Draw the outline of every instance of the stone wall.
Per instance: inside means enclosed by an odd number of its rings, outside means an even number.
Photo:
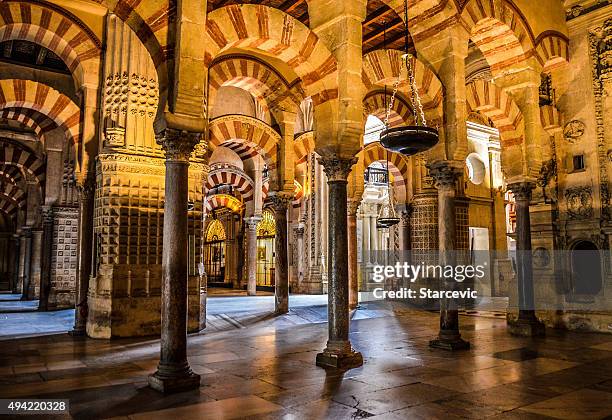
[[[76,284],[77,278],[78,222],[78,209],[74,207],[58,207],[53,210],[54,219],[53,226],[53,238],[51,268],[51,284],[49,294],[49,309],[60,309],[74,307],[75,303]]]

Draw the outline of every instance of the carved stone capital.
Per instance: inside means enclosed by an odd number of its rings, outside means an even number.
[[[329,182],[333,182],[342,181],[346,182],[352,167],[358,160],[356,157],[352,158],[340,158],[337,154],[320,157],[318,160],[323,167]]]
[[[276,212],[280,212],[287,211],[292,200],[292,196],[288,193],[284,192],[271,192],[270,195],[272,206]]]
[[[257,227],[259,223],[262,219],[261,217],[254,216],[252,217],[247,217],[243,219],[244,221],[246,231],[247,230],[256,230]]]
[[[530,201],[532,196],[532,192],[535,187],[535,183],[531,182],[519,182],[513,183],[508,185],[507,188],[512,192],[515,197],[515,201]]]
[[[430,175],[433,180],[435,187],[440,190],[450,190],[456,188],[457,181],[462,174],[463,171],[457,167],[452,165],[448,162],[435,162],[437,163],[428,164],[427,167]]]
[[[202,135],[201,133],[191,132],[169,128],[156,135],[156,141],[166,153],[166,159],[176,161],[189,161],[190,156],[196,147],[200,142]]]
[[[355,200],[348,200],[347,203],[347,212],[349,216],[356,216],[359,208],[361,204],[361,201]]]

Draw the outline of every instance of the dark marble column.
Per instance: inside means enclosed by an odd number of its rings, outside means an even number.
[[[321,353],[317,354],[316,362],[318,366],[346,369],[357,367],[363,364],[362,354],[353,349],[349,339],[349,279],[347,209],[347,178],[352,166],[357,162],[356,158],[342,159],[335,155],[320,158],[320,160],[328,179],[328,259],[328,331],[329,335],[326,348]]]
[[[87,299],[93,259],[93,219],[94,205],[95,181],[88,178],[84,183],[78,187],[79,199],[79,242],[78,246],[77,287],[76,301],[75,322],[73,330],[69,333],[76,336],[81,335],[85,336],[88,312],[88,308]]]
[[[192,371],[187,360],[187,304],[188,292],[187,288],[188,274],[188,179],[189,158],[196,145],[202,136],[198,133],[194,133],[167,128],[162,134],[157,136],[157,140],[165,151],[166,157],[162,263],[161,330],[161,344],[160,361],[157,371],[149,377],[149,386],[164,393],[175,392],[199,387],[200,377]]]
[[[244,219],[245,234],[246,240],[246,259],[245,272],[247,280],[247,294],[250,296],[256,296],[256,282],[257,278],[256,274],[257,268],[257,226],[261,218],[259,217],[249,217]]]
[[[53,209],[49,206],[44,206],[42,210],[43,222],[43,241],[41,269],[40,300],[38,310],[41,311],[48,311],[48,306],[49,294],[51,286],[51,267],[53,238],[53,228],[54,218]]]
[[[530,214],[529,207],[533,189],[535,188],[535,184],[530,182],[521,182],[508,185],[508,189],[514,194],[515,200],[516,222],[516,243],[517,247],[516,258],[519,314],[518,319],[509,323],[508,327],[511,334],[523,336],[541,336],[545,334],[545,326],[537,318],[535,314],[535,304],[533,278],[532,251],[531,237]]]
[[[359,291],[358,288],[358,274],[357,251],[357,213],[360,203],[359,201],[351,200],[348,204],[347,226],[348,230],[348,258],[349,264],[348,268],[349,278],[349,309],[353,309],[357,308],[358,304]]]
[[[10,284],[10,289],[12,293],[18,293],[17,289],[19,272],[19,236],[13,235],[9,241],[10,247],[9,246],[10,254],[10,260],[11,268],[10,275],[11,275],[9,280]]]
[[[447,162],[438,162],[430,166],[430,172],[438,192],[439,264],[443,266],[449,265],[453,266],[457,264],[456,235],[456,225],[455,202],[457,180],[462,175],[462,168],[453,166]],[[438,337],[430,342],[431,347],[449,350],[456,350],[469,349],[470,343],[462,339],[459,329],[459,319],[457,303],[454,299],[442,298],[440,302],[440,329]],[[457,282],[452,278],[440,280],[440,287],[445,290],[454,290]]]
[[[24,270],[22,290],[22,295],[21,300],[28,300],[29,298],[30,270],[31,271],[32,232],[31,227],[23,227],[23,235],[25,239],[24,244]]]
[[[401,243],[402,251],[408,255],[412,248],[411,237],[411,222],[410,222],[412,211],[412,206],[407,206],[406,210],[402,211],[400,215],[401,221],[400,228],[401,226]]]
[[[272,204],[275,211],[276,234],[275,239],[275,310],[276,314],[283,314],[289,312],[289,287],[288,264],[288,228],[287,211],[291,202],[291,196],[287,193],[280,192],[271,194]]]

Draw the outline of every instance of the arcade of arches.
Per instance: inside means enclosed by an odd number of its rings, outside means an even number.
[[[73,334],[96,339],[161,336],[161,360],[149,384],[165,392],[197,386],[199,379],[186,362],[187,334],[207,330],[206,307],[211,291],[274,297],[275,313],[288,314],[291,295],[329,295],[328,341],[315,360],[319,366],[356,367],[368,355],[353,348],[349,339],[350,310],[369,298],[375,285],[366,273],[378,261],[372,250],[398,256],[403,251],[496,251],[479,289],[483,298],[504,304],[504,327],[513,335],[540,336],[548,328],[610,333],[612,325],[612,289],[612,271],[608,252],[612,240],[611,183],[612,157],[612,3],[592,0],[408,0],[410,62],[428,125],[439,128],[441,140],[433,149],[409,158],[383,149],[378,139],[387,119],[390,127],[413,124],[415,111],[405,66],[401,65],[404,45],[404,2],[393,0],[205,1],[0,0],[0,292],[39,302],[42,312],[76,307]],[[466,349],[456,308],[442,304],[440,326],[431,346],[447,349]],[[376,220],[391,206],[401,223],[382,230]],[[520,305],[555,295],[555,310],[536,310]],[[558,251],[586,250],[598,256],[586,262]],[[391,96],[397,79],[400,87],[393,102]]]

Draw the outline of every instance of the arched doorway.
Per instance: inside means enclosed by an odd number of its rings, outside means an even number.
[[[587,241],[579,241],[573,246],[571,254],[572,292],[577,295],[595,295],[600,293],[602,287],[601,256],[598,248],[593,242]]]
[[[210,222],[206,234],[204,248],[204,266],[207,277],[208,286],[222,286],[225,282],[225,249],[226,233],[223,225],[219,220],[215,219]]]
[[[275,242],[276,228],[274,216],[270,210],[263,210],[262,219],[257,226],[257,288],[260,289],[274,288],[275,282]]]

